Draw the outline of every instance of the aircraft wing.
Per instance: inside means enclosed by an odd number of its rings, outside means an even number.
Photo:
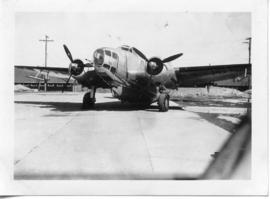
[[[69,78],[70,74],[68,68],[54,67],[49,67],[29,66],[20,66],[16,65],[15,68],[33,71],[36,71],[36,75],[34,76],[32,75],[27,77],[34,79],[40,80],[44,80],[38,76],[42,75],[40,74],[46,75],[48,72],[49,74],[49,78],[52,77],[60,79],[64,82]],[[95,71],[96,70],[90,70],[86,73],[85,73],[83,79],[82,77],[82,82],[79,82],[82,84],[87,87],[93,85],[94,85],[97,87],[106,88],[110,88],[100,76],[99,77]]]
[[[209,84],[215,81],[230,79],[238,77],[245,77],[250,74],[251,74],[251,64],[234,64],[230,65],[220,65],[200,66],[182,67],[178,68],[175,72],[178,80],[178,85],[181,86],[192,86],[196,85],[198,85],[196,86]]]
[[[50,77],[52,77],[57,78],[63,80],[64,83],[68,78],[69,77],[69,73],[68,68],[54,67],[48,67],[30,66],[20,66],[16,65],[15,68],[22,70],[29,71],[28,73],[32,73],[33,74],[26,76],[29,78],[35,79],[38,80],[43,80],[42,75],[45,76],[46,76],[48,73]],[[26,73],[27,75],[27,72]]]
[[[27,66],[15,65],[16,68],[25,69],[34,70],[34,69],[38,70],[47,71],[51,72],[49,71],[60,72],[66,74],[68,74],[69,73],[68,68],[54,67],[48,67],[32,66]]]

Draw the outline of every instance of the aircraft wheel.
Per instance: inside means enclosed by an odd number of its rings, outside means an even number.
[[[95,102],[95,98],[91,98],[91,92],[86,92],[83,98],[82,110],[83,109],[89,109],[94,107]]]
[[[160,113],[161,112],[167,112],[169,108],[169,95],[164,93],[161,93],[158,99],[158,104]]]

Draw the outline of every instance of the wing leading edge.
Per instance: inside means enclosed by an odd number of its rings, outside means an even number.
[[[15,68],[26,69],[31,69],[29,70],[35,69],[44,71],[48,71],[51,72],[49,71],[60,72],[66,74],[68,74],[69,73],[68,68],[56,67],[47,67],[33,66],[29,66],[15,65]]]
[[[179,86],[191,86],[198,85],[196,86],[202,85],[209,84],[215,81],[230,79],[235,78],[241,76],[246,76],[251,74],[251,64],[233,64],[231,65],[219,65],[205,66],[183,67],[179,68],[175,71],[176,77],[177,77]]]

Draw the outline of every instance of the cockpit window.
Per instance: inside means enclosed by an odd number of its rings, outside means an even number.
[[[99,49],[95,51],[94,56],[94,63],[98,65],[102,65],[104,61],[104,51],[101,49]]]
[[[111,67],[107,64],[104,64],[103,67],[109,70],[110,68]]]
[[[105,53],[107,56],[111,56],[111,51],[105,50]]]
[[[112,56],[114,59],[118,59],[118,55],[116,53],[112,52]]]
[[[125,46],[122,46],[121,49],[127,51],[129,51],[129,48]]]
[[[117,71],[116,70],[112,65],[111,70],[111,71],[113,74]]]

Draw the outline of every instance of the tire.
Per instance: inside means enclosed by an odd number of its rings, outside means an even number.
[[[91,98],[91,92],[88,92],[87,94],[86,92],[83,98],[82,110],[83,109],[89,109],[93,108],[95,103],[95,99],[93,98]]]
[[[160,94],[160,95],[158,99],[158,103],[160,113],[161,112],[167,112],[169,109],[169,95],[164,93]]]

